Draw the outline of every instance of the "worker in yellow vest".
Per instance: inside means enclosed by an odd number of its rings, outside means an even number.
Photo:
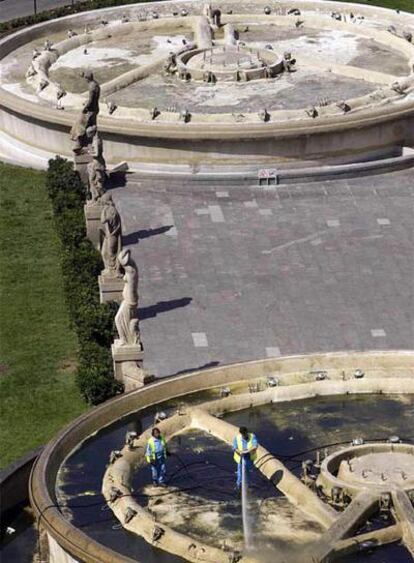
[[[239,434],[234,438],[233,445],[234,459],[237,464],[237,488],[240,489],[242,482],[242,464],[245,463],[245,474],[247,478],[253,466],[257,455],[258,442],[254,433],[249,432],[245,426],[239,427]]]
[[[151,436],[147,442],[146,457],[147,462],[151,465],[152,481],[154,486],[162,485],[165,483],[166,469],[166,458],[169,454],[165,440],[160,431],[156,426],[151,432]]]

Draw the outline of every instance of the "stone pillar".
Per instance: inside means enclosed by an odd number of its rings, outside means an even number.
[[[154,380],[154,377],[146,373],[143,368],[143,351],[140,345],[128,344],[120,345],[120,340],[116,339],[112,346],[112,354],[114,365],[114,371],[115,379],[124,384],[126,392],[139,388]]]
[[[100,250],[100,240],[101,220],[101,216],[103,205],[99,202],[94,203],[88,203],[84,205],[84,211],[86,223],[86,230],[87,238],[90,240],[97,250]]]
[[[100,302],[103,303],[111,302],[115,302],[120,304],[122,300],[122,292],[124,287],[124,283],[123,279],[103,274],[101,274],[98,278],[99,289],[100,293]]]
[[[79,154],[74,154],[74,169],[78,172],[82,182],[84,186],[88,186],[88,173],[87,169],[88,165],[92,160],[92,156],[87,151],[83,151]]]

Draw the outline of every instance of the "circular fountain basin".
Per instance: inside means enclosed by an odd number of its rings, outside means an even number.
[[[203,553],[212,555],[215,562],[234,555],[244,546],[238,529],[241,513],[239,501],[234,495],[234,465],[231,452],[231,442],[240,424],[245,424],[257,433],[261,444],[260,459],[267,459],[265,451],[272,452],[271,460],[257,466],[253,479],[250,511],[268,537],[256,536],[261,546],[269,545],[272,554],[281,553],[280,547],[294,545],[302,552],[309,538],[314,549],[336,518],[334,509],[319,499],[300,481],[301,461],[328,443],[350,442],[363,423],[367,433],[363,438],[386,437],[390,432],[408,438],[413,426],[409,414],[414,392],[411,355],[401,352],[397,354],[335,354],[267,360],[217,368],[176,378],[172,381],[161,381],[112,401],[82,416],[47,447],[34,468],[31,481],[31,500],[36,514],[43,513],[42,520],[56,555],[62,550],[78,559],[106,563],[113,560],[129,562],[139,557],[148,562],[175,562],[183,559],[193,561]],[[149,471],[142,455],[148,431],[159,408],[169,415],[161,424],[174,454],[168,461],[168,472],[172,479],[162,497],[151,489]],[[126,430],[134,430],[139,434],[132,449],[123,446]],[[107,495],[112,486],[119,487],[127,495],[111,503]],[[357,367],[364,371],[365,378],[343,380],[343,371],[351,375]],[[316,381],[315,367],[328,371],[328,379]],[[132,507],[140,516],[125,523],[125,512]],[[122,457],[108,465],[111,450],[122,450]],[[331,399],[332,394],[359,394],[358,398]],[[271,388],[266,385],[269,377],[277,377],[279,385]],[[223,398],[221,390],[224,385],[230,389],[230,395]],[[383,394],[376,398],[363,395],[373,392]],[[383,393],[396,393],[399,397],[385,397]],[[45,508],[54,502],[57,497],[58,506]]]
[[[202,4],[185,0],[179,4],[187,15],[179,16],[171,2],[148,3],[88,12],[42,23],[7,36],[0,41],[0,106],[1,148],[15,157],[46,159],[58,154],[71,156],[70,129],[84,104],[87,87],[80,77],[81,71],[93,71],[102,88],[98,124],[108,164],[127,160],[132,169],[186,173],[205,167],[209,173],[225,174],[270,168],[350,163],[401,155],[404,146],[414,146],[414,44],[404,38],[404,32],[414,26],[412,14],[347,3],[300,0],[294,4],[301,16],[290,15],[291,3],[281,0],[271,14],[265,15],[266,1],[252,3],[229,0],[222,7],[222,27],[217,29],[204,14]],[[190,76],[184,81],[163,71],[170,53],[177,55]],[[290,53],[296,61],[295,72],[281,72],[281,53]],[[200,84],[207,72],[217,77],[216,83]],[[234,30],[238,43],[225,44],[233,37],[225,29]],[[57,96],[62,89],[67,93],[57,105]],[[266,121],[260,116],[265,108],[269,112]],[[331,16],[334,11],[343,15],[340,20]],[[185,110],[189,118],[183,121],[181,117]],[[52,45],[48,50],[44,46],[48,39]],[[32,59],[33,50],[42,52]]]
[[[212,81],[237,82],[263,79],[273,77],[280,73],[283,68],[282,57],[271,50],[224,45],[207,49],[190,51],[182,54],[177,58],[179,69],[187,71],[192,80],[206,81],[209,74]]]

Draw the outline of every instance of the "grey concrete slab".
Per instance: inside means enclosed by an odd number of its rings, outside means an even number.
[[[412,348],[414,340],[414,263],[413,254],[414,232],[412,217],[414,188],[412,170],[376,176],[375,182],[367,178],[283,187],[270,193],[251,188],[229,187],[227,197],[217,200],[218,184],[200,187],[193,183],[184,184],[178,188],[158,180],[155,186],[149,179],[113,190],[123,220],[124,242],[130,245],[140,270],[141,326],[146,360],[154,373],[160,376],[213,365],[264,357],[271,351],[288,354],[357,349]],[[197,332],[205,335],[207,346],[196,346],[194,336]],[[256,201],[258,207],[245,206],[245,201]],[[214,222],[213,217],[220,216],[224,221]],[[335,219],[339,224],[328,226]],[[377,220],[389,219],[389,224]],[[265,209],[273,213],[259,213]]]

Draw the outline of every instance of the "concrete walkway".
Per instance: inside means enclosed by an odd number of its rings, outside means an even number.
[[[71,0],[0,0],[0,22],[4,22],[19,17],[33,15],[34,11],[35,1],[37,6],[37,13],[59,7],[72,4]],[[79,0],[77,0],[72,3],[79,3]]]

